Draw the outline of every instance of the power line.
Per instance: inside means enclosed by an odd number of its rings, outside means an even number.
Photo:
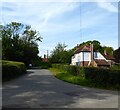
[[[82,2],[80,2],[80,35],[82,41]]]

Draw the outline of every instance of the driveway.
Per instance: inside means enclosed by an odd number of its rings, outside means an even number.
[[[71,83],[64,82],[54,77],[50,71],[43,69],[30,69],[32,70],[28,70],[28,73],[14,80],[7,82],[3,84],[3,92],[2,90],[3,95],[2,104],[3,104],[3,108],[118,108],[118,93],[117,91],[113,91],[97,89],[90,88],[77,85],[69,84]]]

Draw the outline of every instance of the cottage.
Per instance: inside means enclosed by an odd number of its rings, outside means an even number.
[[[109,55],[105,54],[104,55],[99,52],[95,50],[94,51],[93,44],[88,44],[90,45],[86,45],[81,47],[77,47],[77,48],[74,53],[74,54],[71,59],[71,65],[83,66],[87,67],[88,66],[101,67],[105,67],[107,68],[111,66],[111,60],[113,59],[112,55],[111,57],[109,56],[109,58],[111,59],[106,59],[108,56]]]

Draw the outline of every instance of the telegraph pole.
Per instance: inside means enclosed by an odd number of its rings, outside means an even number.
[[[47,49],[47,59],[49,56],[49,51]]]

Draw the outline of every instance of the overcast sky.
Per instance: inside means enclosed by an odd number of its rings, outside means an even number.
[[[64,43],[69,46],[66,48],[68,49],[72,48],[76,45],[89,40],[96,40],[100,41],[102,45],[111,46],[115,49],[119,48],[118,47],[118,4],[117,0],[113,0],[116,2],[112,2],[112,0],[106,1],[108,0],[84,0],[84,2],[79,2],[79,0],[73,2],[72,0],[67,0],[67,2],[60,1],[58,2],[53,1],[45,0],[47,2],[43,2],[42,0],[34,2],[35,1],[29,0],[25,2],[22,0],[14,1],[16,0],[2,0],[0,5],[1,13],[0,22],[5,25],[6,24],[14,21],[15,22],[19,22],[25,24],[31,25],[33,29],[38,30],[43,38],[43,39],[41,43],[39,43],[39,55],[42,56],[47,53],[47,49],[49,52],[56,46],[58,42]]]

